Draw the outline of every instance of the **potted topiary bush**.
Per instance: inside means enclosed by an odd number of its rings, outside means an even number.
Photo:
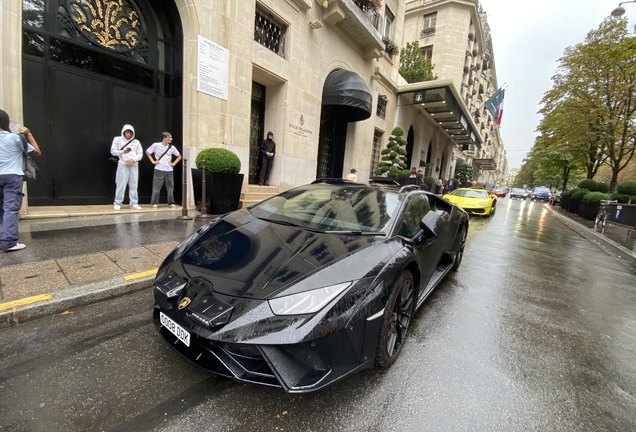
[[[560,205],[562,209],[568,209],[568,207],[572,192],[571,188],[570,190],[566,190],[562,191]]]
[[[568,207],[569,212],[578,214],[579,212],[580,203],[582,199],[586,194],[590,192],[590,191],[586,189],[577,188],[572,190]]]
[[[615,200],[619,203],[628,204],[630,201],[630,197],[629,195],[621,194],[617,192],[616,192],[612,194],[611,195],[611,200]],[[635,196],[633,201],[636,200],[636,196]]]
[[[244,174],[239,173],[241,166],[240,160],[236,154],[226,148],[209,148],[201,151],[197,156],[195,162],[196,168],[191,169],[194,193],[198,208],[200,208],[202,195],[202,169],[205,164],[206,176],[206,204],[209,214],[222,213],[238,209]]]
[[[378,164],[378,168],[373,172],[378,176],[387,176],[396,180],[405,179],[410,171],[408,167],[406,158],[407,152],[405,148],[408,143],[402,137],[404,133],[403,129],[399,127],[395,127],[392,131],[392,135],[389,139],[386,148],[381,151],[382,158]]]
[[[434,177],[430,176],[426,176],[423,180],[426,187],[428,191],[433,191],[433,186],[434,188],[435,181]]]
[[[601,204],[601,200],[610,200],[610,194],[596,191],[594,192],[590,192],[584,195],[581,202],[580,215],[584,218],[588,220],[594,220],[597,214]]]
[[[636,180],[629,180],[620,183],[617,185],[616,192],[618,194],[628,196],[631,198],[631,202],[629,201],[627,203],[636,203]]]
[[[578,183],[577,188],[580,189],[585,189],[591,192],[596,191],[597,191],[598,182],[592,179],[585,179]]]

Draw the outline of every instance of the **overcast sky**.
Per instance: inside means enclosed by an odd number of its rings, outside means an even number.
[[[493,40],[495,62],[498,82],[500,86],[505,83],[508,87],[505,95],[501,134],[507,154],[509,169],[519,168],[526,154],[532,147],[540,117],[537,113],[543,94],[552,87],[552,77],[557,70],[558,62],[566,47],[582,42],[590,30],[596,29],[605,17],[609,16],[612,10],[618,6],[619,1],[611,0],[480,0],[483,8],[487,14]],[[624,4],[631,29],[636,18],[636,3]]]

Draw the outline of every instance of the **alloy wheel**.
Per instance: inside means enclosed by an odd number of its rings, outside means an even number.
[[[412,315],[414,296],[414,285],[412,279],[405,279],[400,287],[400,290],[393,304],[389,325],[387,329],[386,348],[386,353],[389,358],[397,357],[405,338]]]

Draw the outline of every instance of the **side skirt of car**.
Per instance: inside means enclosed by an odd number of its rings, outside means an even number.
[[[452,269],[453,265],[454,259],[450,259],[447,263],[446,257],[439,263],[434,272],[429,282],[425,288],[420,293],[416,306],[416,311],[421,306],[428,296],[432,293],[434,289],[444,278]]]

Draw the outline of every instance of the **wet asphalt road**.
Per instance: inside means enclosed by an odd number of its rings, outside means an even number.
[[[503,199],[499,201],[497,213],[491,219],[472,219],[463,266],[444,281],[419,311],[399,360],[390,370],[366,370],[322,391],[306,395],[288,395],[277,389],[236,383],[209,375],[181,358],[157,336],[151,321],[152,294],[149,290],[0,331],[0,431],[184,431],[460,431],[636,431],[636,273],[561,223],[543,204]]]

